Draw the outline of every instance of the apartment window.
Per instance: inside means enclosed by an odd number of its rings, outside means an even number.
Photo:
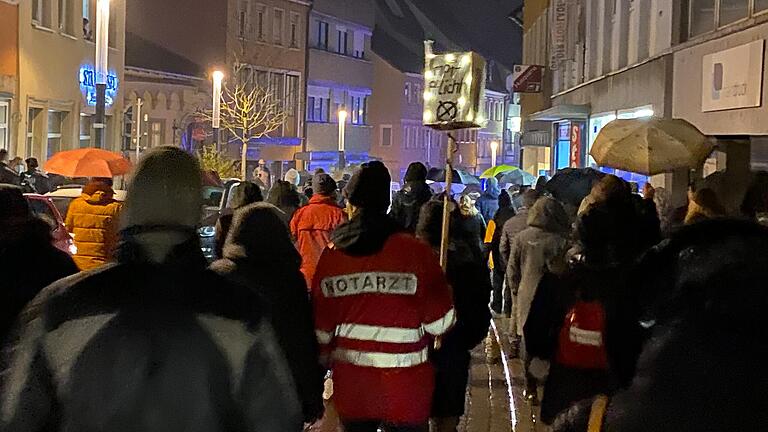
[[[329,122],[330,98],[324,97],[312,96],[308,98],[308,116],[307,120],[311,122],[323,122],[325,123]]]
[[[344,29],[338,29],[337,32],[338,39],[337,42],[337,53],[345,55],[349,54],[348,53],[348,32]]]
[[[10,105],[9,101],[5,100],[0,100],[0,149],[8,149],[9,139],[9,125]]]
[[[152,120],[149,125],[149,147],[158,147],[163,145],[164,124],[164,120]]]
[[[719,9],[720,16],[719,17],[719,26],[727,25],[748,17],[749,9],[749,0],[720,0]]]
[[[60,32],[67,34],[73,34],[72,24],[73,0],[58,0],[58,28]]]
[[[760,13],[768,10],[768,0],[690,0],[689,7],[689,36],[694,37],[734,23],[749,17],[751,9],[755,13]]]
[[[254,17],[255,35],[258,40],[263,41],[265,38],[265,33],[264,28],[265,22],[266,8],[262,5],[257,5]]]
[[[64,113],[60,111],[49,110],[48,115],[47,151],[47,158],[49,158],[62,149],[61,145]]]
[[[353,33],[353,56],[357,58],[365,58],[365,33],[358,31]]]
[[[36,108],[31,108],[28,111],[27,128],[26,155],[32,156],[35,142],[35,138],[39,131],[42,109]]]
[[[429,132],[429,130],[427,129],[423,129],[422,132],[422,139],[420,143],[420,147],[423,149],[427,147]]]
[[[91,146],[91,134],[93,122],[92,116],[84,114],[80,114],[79,125],[79,148],[87,148]]]
[[[291,13],[290,24],[290,48],[299,48],[299,34],[300,36],[299,27],[299,15],[295,13]]]
[[[768,10],[768,0],[754,0],[754,9],[755,13],[763,12],[767,10]]]
[[[95,0],[82,0],[82,26],[83,38],[87,40],[93,40],[94,35],[92,30],[96,27],[93,22],[93,17],[92,10],[93,12],[92,2]]]
[[[380,129],[380,142],[381,146],[386,147],[391,147],[392,143],[392,125],[382,125]]]
[[[414,89],[413,94],[414,94],[413,98],[415,103],[418,103],[419,101],[423,96],[422,88],[420,84],[414,84]]]
[[[51,0],[32,0],[32,22],[37,25],[49,28],[51,27]]]
[[[329,23],[321,21],[318,21],[318,40],[317,44],[318,48],[325,49],[323,50],[328,50],[329,42]]]
[[[273,22],[273,27],[272,31],[273,35],[273,40],[275,44],[282,45],[283,41],[283,31],[284,11],[280,9],[274,9]]]
[[[407,82],[405,83],[404,94],[408,104],[412,104],[412,92],[411,83]]]
[[[351,96],[352,102],[352,124],[362,125],[366,124],[367,110],[367,96]]]
[[[238,10],[237,27],[238,37],[241,39],[247,39],[248,34],[249,1],[240,1]]]
[[[411,136],[411,128],[405,125],[404,130],[404,137],[403,144],[405,149],[409,149],[410,148]]]

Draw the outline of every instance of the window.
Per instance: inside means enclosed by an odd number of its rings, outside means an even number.
[[[298,106],[299,84],[299,77],[295,75],[286,75],[285,96],[285,107],[286,115],[291,116],[295,116],[297,111]]]
[[[238,10],[237,27],[238,37],[241,39],[248,39],[249,33],[248,35],[250,8],[250,1],[240,1]]]
[[[93,29],[94,27],[91,23],[93,22],[92,9],[93,11],[92,2],[94,0],[82,0],[82,26],[83,38],[87,40],[93,40]]]
[[[31,108],[28,110],[27,127],[27,131],[26,154],[30,156],[35,155],[33,153],[36,135],[37,135],[40,128],[41,117],[42,109],[36,108]]]
[[[265,6],[259,4],[256,8],[255,17],[254,15],[255,34],[256,38],[261,41],[265,41],[265,33],[264,29],[266,10]]]
[[[403,145],[405,149],[406,149],[410,148],[411,136],[411,128],[405,125],[404,130],[404,136]]]
[[[49,28],[51,27],[51,0],[32,0],[32,22],[37,25]]]
[[[10,105],[9,101],[5,100],[0,100],[0,149],[8,149],[9,139],[9,125]]]
[[[291,13],[290,24],[290,48],[299,48],[299,34],[300,36],[299,27],[299,15],[295,13]]]
[[[407,82],[405,84],[404,94],[408,104],[411,104],[412,96],[411,83]]]
[[[719,9],[719,26],[722,26],[733,23],[742,19],[747,18],[749,11],[749,0],[720,0]]]
[[[74,32],[72,28],[72,20],[71,20],[73,9],[73,0],[58,0],[58,28],[60,32],[67,34],[73,34]]]
[[[61,145],[62,133],[62,125],[64,116],[64,112],[49,110],[48,115],[47,151],[47,158],[51,158],[56,153],[62,149]]]
[[[352,120],[351,119],[352,124],[361,125],[366,124],[367,112],[367,96],[352,96],[352,110],[351,114]]]
[[[382,125],[380,131],[380,145],[384,147],[391,147],[392,143],[392,125]]]
[[[149,125],[149,147],[158,147],[163,145],[164,124],[164,120],[152,120]]]
[[[337,53],[347,55],[348,53],[348,34],[346,29],[338,29],[337,32],[338,39],[337,40]]]
[[[272,34],[273,32],[273,40],[275,44],[282,45],[283,41],[283,19],[284,11],[280,9],[274,9]]]
[[[81,113],[79,121],[79,148],[87,148],[91,146],[91,135],[93,120],[92,116]]]
[[[413,94],[414,102],[418,104],[420,98],[424,96],[423,95],[422,88],[420,84],[414,84],[414,89]]]
[[[768,0],[754,0],[754,9],[755,13],[763,12],[767,10],[768,10]]]
[[[318,48],[325,49],[323,50],[328,50],[328,45],[329,24],[326,22],[318,21],[318,40],[317,44]]]
[[[315,96],[308,97],[307,110],[308,110],[307,119],[310,122],[329,122],[329,118],[330,98],[319,97]]]
[[[353,33],[353,42],[354,46],[352,55],[357,58],[365,58],[365,33],[358,31]]]

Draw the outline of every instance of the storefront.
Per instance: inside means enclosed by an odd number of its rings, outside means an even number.
[[[586,143],[585,136],[589,111],[589,105],[558,105],[551,108],[532,114],[526,124],[529,131],[523,133],[521,143],[523,150],[523,169],[537,175],[544,175],[551,176],[558,170],[571,167],[583,167],[586,153]],[[542,151],[538,145],[544,144],[548,150]],[[550,137],[545,143],[540,142],[544,136]]]

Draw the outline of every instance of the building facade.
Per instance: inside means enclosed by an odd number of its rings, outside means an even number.
[[[95,112],[94,58],[95,54],[95,0],[31,0],[12,5],[5,1],[0,1],[0,32],[4,46],[0,49],[0,146],[6,147],[13,156],[36,157],[43,162],[57,151],[96,146],[93,119]],[[125,5],[124,0],[112,0],[110,5],[109,48],[109,69],[107,97],[105,148],[116,151],[120,149],[123,101]]]
[[[375,9],[372,0],[316,0],[313,5],[309,23],[308,45],[309,53],[308,80],[306,109],[307,137],[306,151],[301,155],[310,170],[319,167],[328,168],[339,164],[339,112],[343,110],[348,113],[344,135],[345,159],[347,163],[356,164],[368,159],[371,144],[372,132],[368,112],[373,90],[373,64],[371,60],[371,40],[375,19]]]
[[[307,31],[311,2],[302,0],[223,0],[219,1],[199,0],[136,0],[128,3],[129,32],[139,36],[148,43],[160,46],[199,67],[210,86],[210,74],[215,70],[225,71],[225,87],[240,84],[247,87],[257,85],[271,91],[287,118],[277,130],[264,137],[250,141],[247,156],[249,165],[255,167],[260,159],[273,163],[273,172],[279,173],[293,164],[295,156],[306,147],[304,115],[305,109],[307,69]],[[240,156],[239,144],[231,142],[228,147],[233,156]]]

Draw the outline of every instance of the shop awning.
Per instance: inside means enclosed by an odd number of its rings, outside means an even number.
[[[551,138],[551,133],[548,131],[544,131],[538,130],[536,131],[527,131],[522,133],[520,143],[521,147],[550,147],[552,143]]]
[[[528,121],[556,121],[573,119],[571,120],[586,120],[590,114],[590,105],[573,105],[565,104],[563,105],[557,105],[552,107],[532,114],[528,116]]]

